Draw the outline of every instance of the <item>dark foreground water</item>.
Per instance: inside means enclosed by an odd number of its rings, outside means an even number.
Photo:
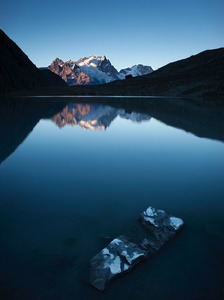
[[[164,99],[149,106],[126,103],[122,105],[71,103],[67,105],[58,101],[48,106],[42,101],[19,100],[2,101],[0,112],[0,261],[0,299],[44,300],[97,299],[179,299],[224,299],[224,135],[221,110],[211,107],[203,108],[184,106],[167,107]],[[99,292],[88,284],[88,261],[114,238],[130,228],[141,211],[150,205],[155,206],[184,219],[185,225],[183,232],[149,260],[141,264],[129,273],[113,281],[105,292]]]

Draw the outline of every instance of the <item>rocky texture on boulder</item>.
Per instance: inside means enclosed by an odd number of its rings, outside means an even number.
[[[90,260],[90,283],[99,290],[104,290],[108,283],[114,278],[132,269],[137,264],[157,251],[168,241],[177,234],[177,233],[182,227],[184,223],[182,219],[166,214],[166,212],[162,210],[150,207],[143,211],[138,218],[139,222],[134,234],[129,233],[120,236],[114,239],[103,249]]]
[[[175,235],[178,230],[183,226],[183,221],[182,219],[167,215],[164,210],[156,210],[155,208],[149,207],[147,210],[140,214],[139,220],[147,232],[151,234],[150,237],[146,238],[141,241],[141,247],[146,250],[150,253],[153,253],[159,250],[163,245],[166,242]]]

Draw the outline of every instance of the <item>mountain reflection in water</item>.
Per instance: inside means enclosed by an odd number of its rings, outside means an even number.
[[[104,130],[110,126],[112,122],[118,117],[130,120],[136,122],[149,121],[151,117],[173,127],[179,128],[192,133],[197,136],[224,141],[224,106],[201,100],[189,100],[179,98],[175,99],[167,99],[163,98],[159,99],[145,99],[137,98],[133,99],[121,98],[116,97],[105,100],[94,98],[85,99],[88,103],[84,103],[82,98],[74,99],[80,102],[68,102],[69,98],[53,98],[49,100],[49,98],[39,100],[35,98],[21,98],[1,99],[0,104],[0,138],[1,144],[0,159],[0,163],[13,153],[16,149],[26,138],[36,125],[42,119],[51,119],[60,129],[66,125],[75,126],[77,125],[84,129],[97,130]],[[92,102],[97,101],[98,103]]]
[[[93,103],[89,104],[73,103],[69,103],[62,111],[55,115],[51,118],[58,127],[61,128],[67,125],[74,126],[79,125],[82,129],[99,130],[104,130],[109,127],[113,120],[115,120],[118,116],[122,118],[130,120],[135,122],[150,121],[150,115],[133,111],[129,113],[124,110],[126,109],[120,108],[115,108],[111,106],[107,105],[97,104]]]

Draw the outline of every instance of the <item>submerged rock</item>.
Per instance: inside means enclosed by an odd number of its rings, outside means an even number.
[[[139,220],[138,227],[141,227],[136,230],[134,236],[130,234],[122,235],[112,240],[109,244],[90,260],[90,283],[99,290],[104,290],[108,283],[115,277],[132,269],[136,264],[145,259],[150,255],[157,251],[181,229],[184,223],[182,219],[166,214],[165,211],[150,207],[141,213],[138,219]]]
[[[109,281],[117,275],[125,272],[129,270],[136,264],[147,257],[147,253],[146,250],[131,242],[124,236],[122,235],[117,238],[111,241],[111,243],[95,256],[91,259],[90,264],[91,264],[90,281],[93,286],[100,290],[104,290],[105,287]]]
[[[164,210],[155,209],[155,208],[150,207],[141,213],[139,217],[140,222],[148,233],[150,233],[150,237],[146,237],[141,243],[141,247],[145,249],[150,253],[157,251],[162,247],[164,243],[171,239],[184,224],[182,219],[172,216],[168,215]]]

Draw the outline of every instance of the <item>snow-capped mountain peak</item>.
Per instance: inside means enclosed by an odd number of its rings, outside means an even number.
[[[70,86],[77,85],[83,85],[87,84],[91,85],[107,83],[115,80],[119,80],[124,79],[127,75],[138,76],[144,75],[149,73],[153,71],[151,67],[147,66],[139,65],[134,65],[132,68],[122,69],[119,73],[116,69],[106,57],[107,56],[97,56],[93,55],[88,57],[83,57],[76,61],[68,60],[70,61],[64,62],[58,58],[55,59],[48,68],[53,72],[62,77]]]
[[[135,65],[130,68],[128,68],[120,70],[119,75],[120,79],[126,79],[124,78],[128,75],[132,75],[133,77],[145,75],[150,73],[154,71],[153,70],[150,66],[145,66],[141,64],[137,64],[139,65]]]
[[[106,56],[97,56],[91,55],[93,56],[81,58],[77,61],[77,65],[79,66],[83,66],[85,65],[94,67],[98,67],[101,63],[102,61],[106,60]]]

